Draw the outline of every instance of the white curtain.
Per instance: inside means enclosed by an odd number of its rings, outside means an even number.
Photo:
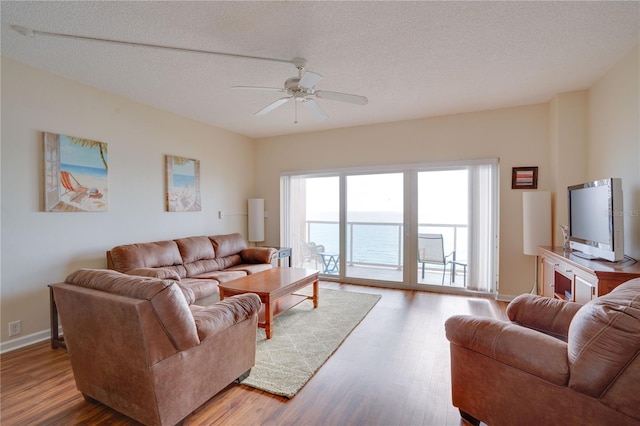
[[[281,218],[281,241],[283,246],[292,248],[292,254],[291,265],[298,266],[303,262],[304,250],[304,244],[307,240],[306,217],[306,176],[298,175],[281,177],[281,210],[283,214]]]
[[[478,164],[470,166],[470,191],[471,200],[470,215],[471,243],[469,261],[469,277],[467,289],[495,293],[497,289],[497,253],[498,235],[497,230],[498,208],[498,160],[492,160],[486,164]]]

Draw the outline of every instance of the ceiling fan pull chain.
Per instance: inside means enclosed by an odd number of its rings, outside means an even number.
[[[294,124],[298,124],[297,115],[297,106],[298,102],[296,101],[294,101]]]

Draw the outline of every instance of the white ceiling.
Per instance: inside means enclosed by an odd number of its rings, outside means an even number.
[[[1,51],[2,55],[98,88],[152,106],[251,137],[263,137],[545,102],[557,93],[588,88],[639,41],[640,2],[359,2],[132,2],[22,2],[1,1]],[[302,57],[308,60],[308,68],[325,76],[316,89],[367,95],[370,104],[362,106],[322,99],[316,100],[330,117],[319,123],[305,108],[298,111],[298,124],[294,124],[294,102],[288,103],[264,116],[254,118],[253,113],[282,96],[278,93],[231,90],[233,85],[280,86],[298,71],[290,64],[90,42],[45,36],[27,37],[11,30],[11,25],[21,25],[35,30],[285,59]]]

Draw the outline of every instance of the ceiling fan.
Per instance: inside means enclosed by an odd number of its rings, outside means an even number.
[[[323,78],[323,76],[314,72],[305,70],[306,60],[301,58],[294,58],[292,62],[298,70],[298,76],[288,78],[284,83],[283,88],[273,87],[247,86],[233,86],[232,89],[267,91],[284,93],[287,95],[269,104],[255,113],[254,116],[261,116],[270,112],[291,100],[296,101],[296,108],[298,102],[304,106],[313,114],[315,118],[321,121],[325,120],[329,117],[315,101],[313,97],[333,100],[360,105],[367,105],[368,99],[363,96],[332,91],[316,90],[316,86]]]

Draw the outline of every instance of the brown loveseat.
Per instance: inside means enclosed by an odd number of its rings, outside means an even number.
[[[207,304],[218,300],[218,284],[272,268],[272,262],[277,253],[277,249],[265,247],[248,248],[247,243],[240,233],[211,236],[199,236],[156,242],[121,245],[107,251],[107,268],[129,274],[176,280],[183,289],[188,303]]]
[[[584,305],[531,295],[520,295],[508,305],[507,313],[512,323],[472,316],[454,316],[445,321],[446,335],[450,342],[453,405],[459,408],[463,417],[475,424],[479,420],[491,426],[510,425],[640,425],[640,278],[625,282],[611,292]]]
[[[62,283],[52,285],[77,387],[87,400],[96,400],[147,425],[172,425],[177,423],[233,381],[247,373],[255,361],[257,316],[261,301],[254,293],[231,297],[207,307],[188,304],[176,281],[128,275],[110,270],[84,270],[75,271]]]

